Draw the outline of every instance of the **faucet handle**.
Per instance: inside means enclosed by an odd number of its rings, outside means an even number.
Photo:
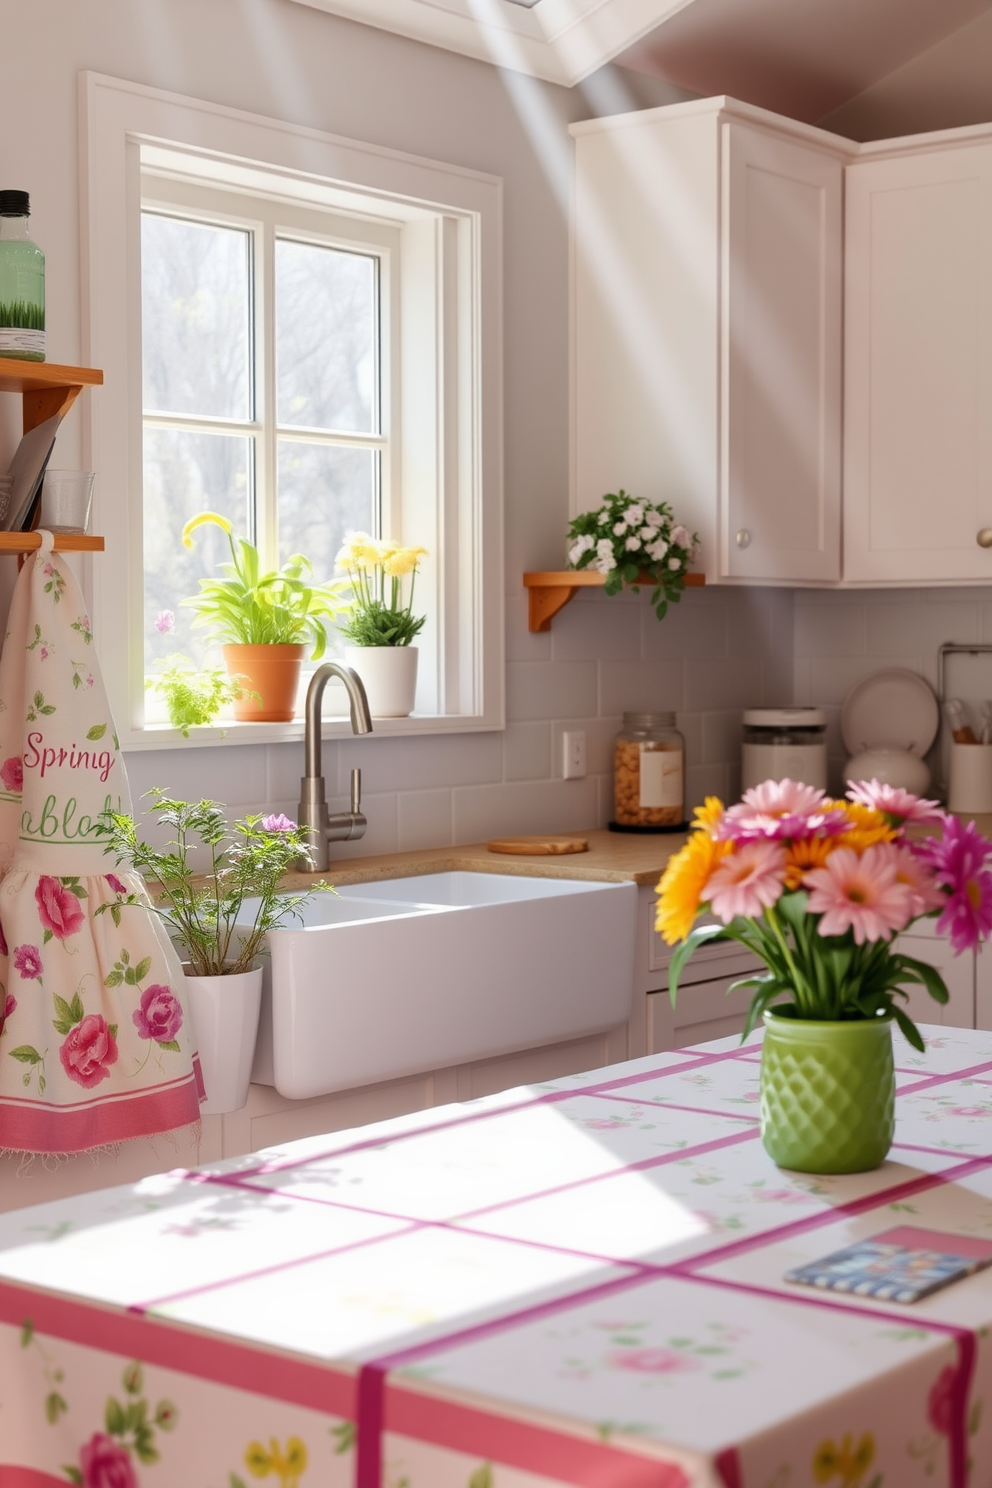
[[[361,769],[356,767],[351,770],[351,787],[350,810],[353,815],[359,815],[361,811]]]

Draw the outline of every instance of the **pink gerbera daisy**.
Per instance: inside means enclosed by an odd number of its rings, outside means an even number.
[[[702,893],[702,902],[708,902],[712,911],[724,924],[728,924],[738,915],[753,918],[759,918],[765,909],[775,904],[783,892],[786,861],[786,848],[773,841],[746,841],[729,856],[723,859],[718,867],[710,876]]]
[[[945,813],[938,802],[920,798],[903,789],[873,779],[869,782],[851,783],[847,793],[848,798],[857,803],[878,811],[901,822],[935,823],[944,821]]]
[[[836,835],[849,829],[850,824],[843,810],[834,806],[826,797],[824,791],[789,779],[778,781],[769,780],[745,792],[740,803],[728,809],[717,826],[715,834],[720,839],[741,840],[767,839],[777,840]]]
[[[904,928],[913,916],[914,890],[907,882],[898,880],[902,864],[899,852],[892,844],[878,844],[867,849],[860,856],[849,848],[836,848],[823,867],[806,872],[804,882],[811,889],[808,906],[811,912],[820,914],[819,932],[822,936],[841,935],[852,929],[856,944],[891,938],[893,933]]]

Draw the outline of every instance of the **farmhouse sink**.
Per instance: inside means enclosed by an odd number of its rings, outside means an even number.
[[[627,1021],[632,999],[637,893],[635,886],[468,872],[445,872],[340,888],[337,896],[321,894],[302,908],[302,919],[269,932],[260,1026],[252,1079],[273,1086],[286,1098],[300,1099],[586,1035]]]

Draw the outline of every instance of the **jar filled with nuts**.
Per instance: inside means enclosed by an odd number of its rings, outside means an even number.
[[[621,829],[647,829],[676,828],[684,824],[684,739],[675,726],[675,713],[632,713],[623,714],[623,728],[616,738],[614,756],[614,825]]]

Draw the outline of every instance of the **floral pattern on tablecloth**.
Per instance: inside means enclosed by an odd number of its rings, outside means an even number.
[[[727,1048],[649,1067],[598,1071],[587,1079],[397,1119],[372,1130],[336,1134],[140,1184],[0,1217],[0,1277],[41,1295],[58,1275],[67,1293],[133,1318],[152,1313],[156,1338],[209,1336],[257,1361],[257,1392],[197,1379],[197,1346],[190,1338],[188,1374],[60,1340],[56,1324],[19,1353],[23,1313],[0,1335],[0,1442],[10,1409],[56,1414],[42,1441],[58,1441],[58,1460],[15,1438],[23,1462],[61,1482],[84,1448],[131,1452],[136,1480],[113,1488],[154,1488],[167,1461],[182,1463],[182,1488],[229,1488],[258,1479],[285,1488],[351,1484],[362,1460],[361,1488],[550,1488],[590,1477],[548,1463],[601,1450],[596,1482],[711,1488],[965,1488],[964,1460],[972,1460],[971,1488],[991,1482],[992,1268],[908,1307],[817,1293],[783,1281],[787,1269],[899,1222],[980,1237],[992,1235],[992,1140],[981,1112],[984,1075],[953,1076],[984,1062],[989,1036],[927,1029],[934,1064],[920,1066],[920,1088],[898,1096],[902,1135],[885,1165],[871,1173],[826,1178],[780,1171],[769,1160],[740,1098],[758,1079],[758,1063]],[[268,1398],[268,1373],[282,1360],[362,1379],[354,1421]],[[221,1400],[208,1466],[191,1477],[182,1453],[207,1424],[202,1399]],[[135,1462],[137,1419],[117,1430],[140,1398],[163,1465]],[[374,1401],[383,1370],[387,1427],[376,1455]],[[406,1431],[388,1423],[405,1401],[408,1421],[435,1423]],[[161,1401],[175,1406],[174,1430],[155,1418]],[[479,1406],[491,1426],[466,1425]]]
[[[4,1481],[4,1467],[24,1462],[63,1485],[74,1483],[84,1488],[232,1488],[232,1482],[268,1481],[272,1488],[353,1488],[355,1425],[348,1420],[268,1397],[260,1373],[258,1394],[38,1333],[26,1317],[19,1326],[0,1326],[0,1486]]]

